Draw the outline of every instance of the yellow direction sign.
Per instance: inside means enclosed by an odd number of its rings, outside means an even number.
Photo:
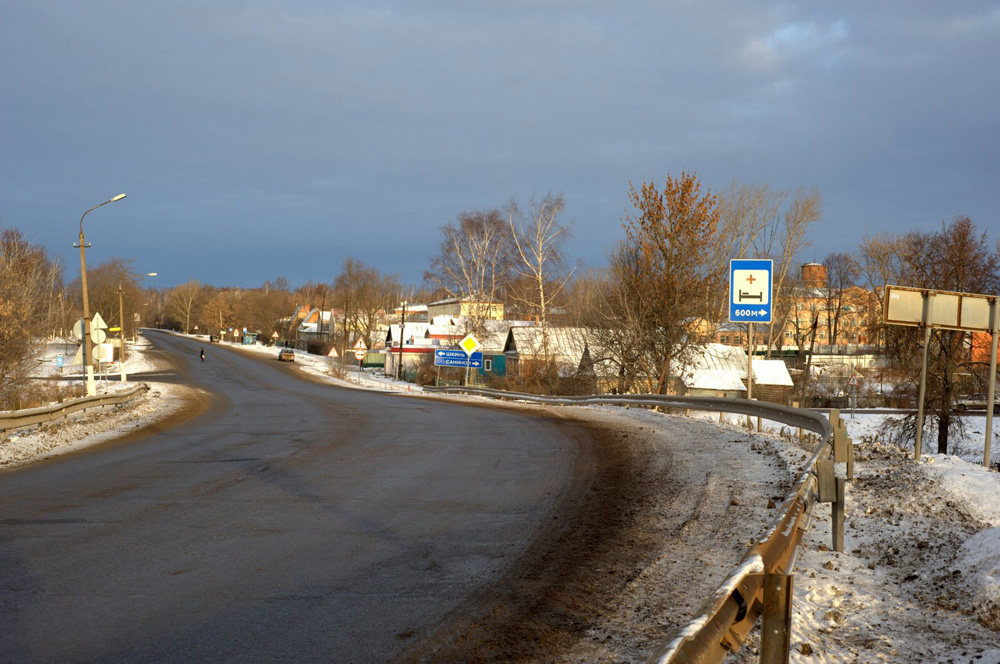
[[[473,334],[469,334],[459,342],[459,346],[465,351],[467,355],[470,355],[478,349],[480,344]]]

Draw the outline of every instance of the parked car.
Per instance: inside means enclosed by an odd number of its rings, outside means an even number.
[[[294,362],[295,356],[293,349],[289,348],[282,348],[279,352],[277,360],[282,361],[290,361]]]
[[[965,412],[969,410],[985,410],[987,406],[987,396],[984,392],[979,394],[974,394],[964,397],[960,397],[956,402],[956,410],[959,412]],[[1000,414],[1000,392],[994,396],[993,410],[994,414]]]

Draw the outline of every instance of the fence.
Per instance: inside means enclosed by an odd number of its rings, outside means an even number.
[[[149,389],[147,385],[143,383],[117,393],[78,398],[58,403],[50,406],[16,411],[10,411],[0,412],[0,441],[6,440],[7,432],[36,425],[41,426],[63,419],[76,412],[94,408],[125,403],[143,394]]]
[[[846,479],[853,478],[853,448],[837,411],[831,411],[830,420],[820,414],[791,407],[736,398],[692,397],[652,395],[568,397],[549,397],[484,389],[450,387],[425,389],[432,392],[461,393],[555,405],[598,405],[639,406],[735,413],[771,420],[819,434],[821,441],[779,513],[762,538],[749,548],[735,568],[687,624],[678,628],[656,649],[649,661],[664,664],[721,662],[726,655],[739,649],[758,620],[762,616],[760,661],[765,664],[788,662],[791,623],[792,571],[802,537],[816,503],[831,503],[833,516],[833,549],[843,551]],[[846,478],[834,476],[837,462],[846,462]]]

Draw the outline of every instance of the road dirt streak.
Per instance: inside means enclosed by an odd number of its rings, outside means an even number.
[[[644,426],[626,415],[567,408],[556,413],[570,436],[581,442],[581,454],[570,490],[544,530],[502,578],[473,597],[451,617],[450,624],[406,650],[401,662],[563,662],[644,661],[669,629],[687,621],[739,559],[748,544],[762,533],[793,481],[768,444],[731,429],[730,444],[757,446],[760,462],[753,468],[735,467],[722,450],[699,445],[698,429],[715,425],[676,417],[648,414],[655,426]],[[545,411],[525,405],[526,410]]]

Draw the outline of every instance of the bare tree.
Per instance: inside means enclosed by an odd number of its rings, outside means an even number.
[[[796,296],[786,285],[794,280],[795,257],[806,245],[805,236],[809,226],[822,218],[822,200],[819,191],[814,189],[799,189],[783,216],[783,224],[770,226],[759,249],[762,256],[774,257],[776,266],[774,275],[773,298],[776,303],[785,298]],[[783,333],[786,321],[772,317],[768,346],[768,356],[776,344],[778,336]],[[777,308],[778,311],[789,311],[790,307],[786,306]]]
[[[191,280],[172,289],[168,297],[167,304],[168,313],[173,317],[182,328],[185,334],[190,333],[192,321],[197,317],[198,308],[204,296],[204,288],[198,280]]]
[[[384,318],[386,310],[399,300],[401,288],[396,277],[381,275],[377,269],[352,258],[344,259],[341,272],[334,282],[334,301],[344,312],[345,327],[348,333],[353,333],[354,338],[363,338],[368,348],[372,347],[373,337],[378,325]],[[354,341],[345,337],[344,344]]]
[[[1000,253],[990,249],[985,232],[980,233],[968,216],[958,216],[949,224],[943,224],[940,232],[929,234],[909,233],[903,242],[902,285],[940,290],[989,294],[1000,292]],[[933,329],[929,348],[925,408],[937,420],[938,438],[938,453],[947,454],[950,430],[959,423],[951,414],[958,388],[956,377],[974,369],[966,333],[952,330]],[[909,367],[911,385],[915,386],[921,368],[923,335],[915,328],[891,326],[886,329],[887,348],[894,360]]]
[[[713,261],[723,269],[728,269],[728,261],[733,258],[771,258],[774,262],[772,301],[772,322],[768,334],[768,356],[783,344],[783,334],[794,308],[790,298],[795,298],[791,287],[795,279],[795,257],[806,245],[805,239],[808,228],[822,217],[821,194],[816,190],[799,189],[792,196],[786,192],[772,190],[768,185],[734,184],[720,196],[719,204],[721,227]],[[726,305],[724,288],[716,299],[717,319],[723,319]],[[790,198],[787,209],[784,204]]]
[[[827,255],[823,262],[827,272],[827,281],[825,291],[825,316],[827,327],[827,340],[829,344],[837,344],[840,336],[844,308],[849,295],[849,289],[855,285],[859,276],[859,270],[856,262],[850,254],[838,252],[834,252]]]
[[[18,229],[5,229],[0,235],[0,409],[17,408],[17,396],[24,387],[37,358],[37,340],[48,331],[49,317],[49,300],[54,296],[55,274],[59,269],[47,256],[44,249],[30,245]]]
[[[230,289],[219,289],[200,307],[199,317],[200,327],[212,334],[216,329],[220,332],[234,326],[238,326],[241,320],[238,316],[240,293]],[[205,297],[208,297],[207,288]]]
[[[542,327],[543,355],[549,358],[548,312],[556,298],[562,293],[571,274],[564,271],[564,261],[563,248],[569,237],[569,226],[559,223],[557,216],[566,207],[563,197],[550,192],[540,201],[533,197],[530,203],[530,216],[524,215],[514,201],[508,206],[508,220],[519,260],[514,270],[529,286],[523,290],[512,288],[512,298],[531,312],[535,312]]]
[[[240,291],[233,300],[233,316],[235,320],[242,321],[248,328],[266,335],[276,332],[283,333],[287,328],[280,322],[292,314],[295,303],[294,295],[287,288],[287,280],[280,278],[273,282],[267,282],[259,288]]]
[[[502,290],[509,282],[516,260],[516,250],[510,226],[498,209],[484,211],[466,212],[459,214],[455,222],[441,227],[443,237],[439,255],[431,259],[430,269],[424,273],[425,281],[441,288],[451,296],[491,303],[498,300]],[[471,319],[473,331],[481,332],[482,322],[487,316],[489,305],[483,310],[474,310]]]

